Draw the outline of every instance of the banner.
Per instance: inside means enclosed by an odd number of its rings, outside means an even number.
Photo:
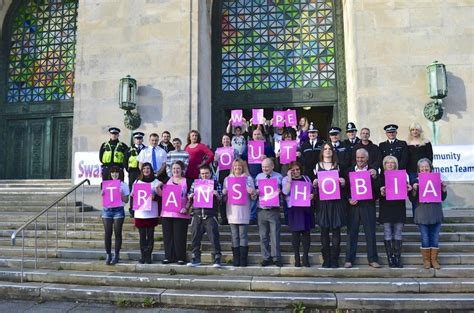
[[[213,208],[213,201],[214,181],[212,180],[196,179],[194,182],[194,188],[193,207],[200,208]]]
[[[290,199],[290,203],[292,207],[310,207],[311,205],[311,201],[310,197],[311,193],[311,188],[312,186],[310,182],[302,181],[292,181],[291,184]]]
[[[285,123],[287,127],[296,127],[297,125],[297,119],[296,110],[294,110],[288,109],[285,113]]]
[[[317,174],[318,183],[319,199],[322,200],[336,200],[341,199],[340,185],[339,178],[339,172],[335,170],[328,171],[318,171]]]
[[[285,123],[285,112],[283,111],[273,111],[273,123],[272,123],[274,127],[284,127]]]
[[[187,218],[191,218],[188,214],[184,214],[180,213],[180,212],[183,207],[181,195],[182,191],[182,187],[178,185],[169,185],[167,184],[163,186],[162,203],[161,217]]]
[[[102,181],[101,170],[101,164],[99,160],[99,152],[75,152],[74,157],[74,168],[73,172],[74,178],[74,184],[78,184],[85,179],[89,179],[92,185],[100,185]]]
[[[231,110],[231,122],[232,126],[241,126],[243,122],[243,113],[241,109],[237,109],[239,110]]]
[[[433,160],[434,172],[440,173],[442,181],[474,181],[474,145],[435,145],[433,148]]]
[[[133,210],[140,210],[149,211],[151,210],[152,192],[151,187],[151,183],[135,183],[133,186]]]
[[[234,151],[233,147],[221,147],[216,149],[216,153],[218,156],[218,170],[227,170],[231,169],[232,165],[232,163],[234,160]]]
[[[119,180],[107,180],[102,182],[102,191],[103,195],[102,196],[103,204],[104,208],[111,208],[118,207],[122,206],[121,191],[121,181]]]
[[[288,164],[296,160],[297,141],[290,140],[290,141],[285,140],[280,142],[280,164]]]
[[[419,173],[418,180],[419,178],[419,184],[418,188],[419,196],[419,202],[428,203],[437,203],[442,202],[442,189],[440,173]]]
[[[407,177],[406,170],[387,170],[384,172],[385,180],[385,194],[386,200],[403,200],[407,199]]]
[[[248,164],[261,164],[263,155],[264,155],[264,141],[262,140],[253,140],[248,142]]]
[[[370,200],[373,198],[372,191],[371,176],[369,171],[362,171],[358,172],[349,172],[350,185],[351,195],[351,199],[356,200]]]
[[[259,203],[260,207],[277,207],[280,205],[279,201],[279,197],[278,182],[277,178],[269,178],[267,179],[261,179],[257,181],[257,185],[259,190]]]
[[[227,176],[227,188],[228,192],[227,197],[227,203],[237,205],[246,205],[248,202],[248,194],[246,189],[246,185],[247,177],[231,177]]]
[[[264,115],[264,109],[252,109],[252,123],[253,125],[264,124],[265,120]]]

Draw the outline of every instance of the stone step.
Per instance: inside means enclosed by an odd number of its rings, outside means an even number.
[[[89,248],[95,249],[104,247],[103,240],[94,240],[70,239],[58,238],[58,246],[61,248],[76,248],[74,249]],[[440,251],[456,253],[469,252],[474,253],[474,242],[439,242]],[[402,249],[403,252],[419,252],[420,246],[420,242],[404,242]],[[138,240],[123,240],[122,244],[122,248],[128,250],[139,250],[139,244]],[[281,252],[292,252],[293,250],[291,242],[282,241],[280,245]],[[249,250],[256,252],[260,251],[260,240],[249,241]],[[203,239],[201,247],[203,251],[212,251],[213,247],[207,239]],[[321,243],[319,241],[311,243],[310,252],[319,252],[321,249]],[[35,243],[35,239],[30,237],[25,237],[24,242],[26,247],[34,247]],[[220,243],[222,251],[231,251],[231,242],[225,241]],[[161,236],[157,238],[154,245],[155,249],[160,250],[164,249]],[[11,242],[10,238],[2,237],[0,240],[0,247],[10,246]],[[366,246],[365,241],[358,241],[358,252],[366,252]],[[48,246],[51,247],[56,245],[55,235],[51,234],[48,238]],[[44,247],[46,243],[44,239],[36,240],[39,249]],[[379,252],[384,251],[384,243],[378,240],[377,245]],[[187,242],[187,250],[191,251],[192,248],[190,239]],[[344,254],[346,242],[341,242],[341,250]],[[18,245],[21,245],[21,234],[17,238]]]
[[[300,277],[357,278],[468,278],[474,278],[474,265],[443,265],[440,270],[431,269],[427,270],[423,269],[421,264],[408,264],[402,269],[385,267],[377,269],[372,268],[365,264],[357,265],[349,269],[342,268],[332,269],[322,268],[319,263],[307,268],[303,267],[297,268],[291,265],[280,268],[275,266],[263,267],[257,264],[251,264],[247,267],[236,267],[223,263],[221,268],[215,268],[211,265],[203,265],[196,267],[190,267],[173,264],[162,265],[159,261],[152,264],[139,264],[136,260],[122,259],[114,266],[105,265],[103,260],[98,260],[71,258],[56,258],[52,257],[47,259],[41,257],[36,260],[37,268],[64,271],[97,271],[105,273],[111,272],[132,273],[149,273],[173,275],[208,275],[241,276],[286,277]],[[2,257],[0,261],[0,267],[11,268],[19,270],[21,265],[21,257]],[[24,268],[34,269],[35,265],[35,259],[24,259]]]
[[[104,236],[104,231],[102,230],[82,231],[77,227],[76,231],[72,230],[64,231],[64,228],[58,231],[59,238],[66,238],[65,235],[69,239],[89,239],[102,240]],[[440,232],[440,242],[470,242],[474,241],[474,232],[468,232],[446,233]],[[403,232],[403,242],[420,242],[420,234],[417,232]],[[139,240],[139,234],[136,229],[122,231],[123,240]],[[231,242],[231,233],[227,230],[219,233],[220,242]],[[37,238],[45,238],[46,236],[45,225],[38,225],[37,232]],[[281,242],[291,242],[292,234],[287,232],[281,232]],[[0,230],[0,238],[5,237],[9,238],[14,231],[13,229],[9,230]],[[250,232],[247,238],[251,241],[259,241],[259,234],[255,232]],[[314,243],[320,242],[320,235],[316,233],[311,233],[311,242]],[[30,238],[35,236],[35,230],[27,230],[25,233],[25,238]],[[163,236],[161,230],[157,230],[155,233],[155,239],[160,241]],[[376,234],[377,241],[383,242],[384,238],[383,233],[380,232]],[[56,231],[49,226],[48,237],[56,236]],[[347,234],[343,233],[340,240],[344,243],[347,239]],[[365,242],[365,235],[361,234],[358,241]],[[188,241],[191,240],[191,235],[188,231]],[[203,241],[208,242],[207,237],[205,234]]]
[[[156,305],[168,305],[178,308],[183,306],[196,308],[203,307],[217,307],[221,309],[264,308],[280,309],[300,306],[317,309],[360,309],[369,310],[393,308],[408,310],[453,310],[457,309],[468,310],[474,308],[474,298],[469,294],[449,293],[451,294],[433,293],[422,294],[402,293],[389,294],[379,293],[322,293],[288,292],[217,291],[213,290],[186,290],[151,288],[96,286],[40,283],[24,283],[2,282],[0,286],[0,292],[4,298],[48,300],[104,302],[115,302],[142,303],[146,298],[155,300]]]
[[[26,218],[20,219],[25,221],[34,216],[51,205],[54,201],[46,202],[45,201],[44,205],[21,205],[5,207],[9,212],[16,212],[24,214]],[[82,206],[80,202],[76,202],[76,206],[74,206],[73,200],[68,203],[63,201],[58,204],[58,210],[62,211],[63,216],[65,208],[68,208],[68,212],[72,212],[75,210],[80,212],[82,210]],[[85,204],[84,206],[84,210],[90,212],[94,211],[94,208],[92,206]],[[54,207],[49,213],[49,215],[56,214],[56,208]]]
[[[12,185],[28,186],[37,185],[41,186],[50,185],[58,185],[67,184],[72,185],[72,180],[70,179],[49,179],[45,180],[39,179],[2,179],[4,180],[0,180],[0,187],[2,187]]]
[[[474,293],[474,278],[386,278],[382,280],[378,278],[326,278],[304,277],[278,277],[215,275],[177,275],[142,273],[103,272],[95,271],[36,270],[26,269],[23,274],[23,282],[37,282],[85,285],[154,288],[167,288],[189,290],[198,290],[215,289],[221,291],[252,291],[257,292],[261,291],[278,292],[329,292],[342,293],[346,292],[365,293],[377,292],[382,293]],[[21,272],[17,270],[6,268],[0,268],[0,279],[3,281],[20,282]]]
[[[69,259],[80,259],[99,260],[104,258],[105,254],[103,246],[95,249],[63,248],[56,249],[54,244],[48,247],[48,256],[53,257]],[[443,265],[474,265],[474,253],[457,253],[441,252],[439,256],[440,263]],[[421,265],[422,262],[420,253],[414,252],[404,252],[402,255],[402,262],[406,265]],[[3,246],[1,255],[4,257],[21,257],[22,247]],[[134,250],[122,249],[120,256],[122,260],[129,260],[138,261],[140,254],[139,250]],[[259,251],[251,251],[248,258],[249,264],[260,264],[262,258]],[[291,252],[282,252],[282,262],[289,266],[293,266],[294,262],[294,254]],[[309,254],[310,264],[317,265],[322,264],[321,252],[313,252]],[[153,260],[158,262],[164,259],[164,251],[157,248],[156,243],[153,255]],[[203,264],[212,264],[211,253],[204,249],[201,256]],[[356,257],[355,264],[367,264],[367,258],[366,254],[359,251]],[[222,263],[230,263],[232,259],[232,251],[222,250]],[[26,258],[33,258],[35,254],[35,248],[27,247],[23,250]],[[385,253],[379,250],[378,257],[381,264],[387,265]],[[37,248],[37,257],[45,257],[45,249]],[[345,254],[343,249],[339,259],[341,267],[344,263]],[[188,259],[191,259],[191,253],[188,249]]]

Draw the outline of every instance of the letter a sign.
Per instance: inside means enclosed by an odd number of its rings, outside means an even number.
[[[419,173],[419,201],[423,203],[437,203],[442,202],[441,189],[441,184],[440,173]]]

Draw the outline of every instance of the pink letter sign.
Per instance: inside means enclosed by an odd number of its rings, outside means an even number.
[[[273,111],[273,126],[278,127],[284,127],[285,121],[285,112],[283,111]]]
[[[354,200],[372,200],[372,188],[370,172],[368,171],[361,171],[359,172],[350,172],[349,175],[350,182],[351,198]]]
[[[297,119],[296,110],[292,110],[288,109],[285,113],[285,122],[286,126],[292,127],[293,126],[297,126]]]
[[[311,201],[310,197],[311,193],[311,183],[303,181],[292,181],[291,185],[290,200],[291,206],[302,207],[310,207],[311,205]]]
[[[216,149],[216,153],[218,156],[218,169],[221,170],[226,170],[231,169],[232,165],[232,163],[234,160],[234,149],[231,147],[221,147]]]
[[[120,180],[107,180],[102,182],[102,192],[103,196],[102,196],[104,208],[108,208],[119,207],[122,205]]]
[[[384,172],[385,178],[385,191],[387,200],[405,200],[407,197],[407,177],[406,170],[388,170]]]
[[[319,196],[320,200],[336,200],[341,199],[339,176],[338,171],[334,170],[328,171],[321,171],[317,172],[318,186]]]
[[[442,202],[441,182],[440,173],[419,173],[419,201],[425,203],[437,203]]]
[[[232,126],[241,126],[242,124],[243,118],[242,114],[243,116],[242,110],[231,110],[231,122]]]
[[[279,197],[278,182],[277,178],[269,178],[267,179],[262,179],[257,181],[259,192],[259,201],[260,207],[274,207],[279,206]]]
[[[133,186],[133,209],[136,210],[142,210],[147,211],[151,210],[152,193],[151,188],[151,184],[149,183],[135,183]]]
[[[286,141],[286,140],[280,142],[280,163],[283,164],[288,164],[294,161],[296,161],[296,156],[297,142],[295,141]]]
[[[182,187],[178,185],[171,184],[169,185],[167,184],[163,186],[162,205],[161,217],[189,218],[191,217],[187,214],[185,214],[179,213],[183,207],[181,193],[182,195]]]
[[[248,144],[248,163],[251,164],[261,164],[261,161],[264,154],[264,141],[262,140],[257,140],[253,141],[249,141]]]
[[[253,125],[264,124],[265,119],[264,118],[264,110],[262,109],[252,109],[252,123]]]
[[[213,201],[214,181],[212,180],[195,179],[194,184],[194,190],[193,207],[200,208],[213,208]]]
[[[228,195],[227,200],[228,204],[242,205],[246,205],[248,203],[248,199],[246,187],[246,183],[247,177],[227,177],[227,181]]]

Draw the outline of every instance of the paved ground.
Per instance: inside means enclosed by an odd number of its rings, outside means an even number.
[[[122,308],[112,304],[82,303],[62,302],[50,301],[39,303],[35,301],[17,300],[0,300],[0,312],[11,313],[27,312],[28,313],[78,313],[89,312],[112,313],[121,313],[132,312],[136,313],[143,312],[148,313],[152,312],[165,313],[201,313],[205,312],[220,313],[229,312],[229,309],[223,310],[214,309],[212,310],[201,310],[177,308],[134,308],[128,307]],[[236,310],[231,312],[248,313],[264,312],[267,313],[278,312],[278,313],[291,311],[290,309],[283,311],[273,311],[267,310],[263,311],[259,310]]]

